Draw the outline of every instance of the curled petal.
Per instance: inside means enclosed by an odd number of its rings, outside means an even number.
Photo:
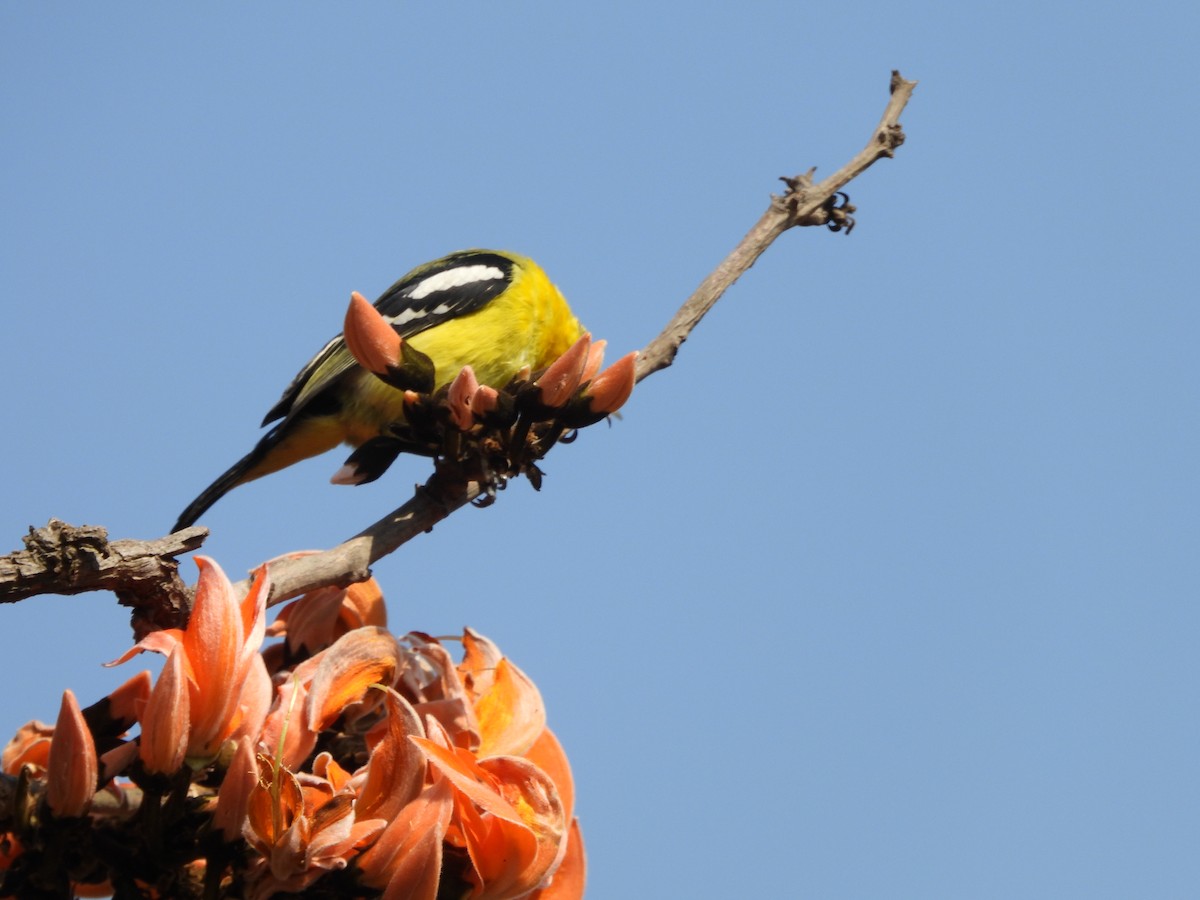
[[[141,718],[142,709],[150,697],[153,681],[149,671],[142,671],[125,682],[108,695],[110,717],[123,726],[122,731],[126,730]]]
[[[402,340],[399,335],[374,307],[359,292],[353,292],[344,322],[344,341],[351,354],[364,368],[376,374],[385,374],[389,368],[400,362]]]
[[[401,653],[398,642],[387,630],[376,627],[365,627],[349,632],[320,654],[320,662],[314,674],[307,702],[307,720],[313,732],[319,732],[328,727],[350,706],[363,700],[373,685],[381,684],[390,686],[394,680]]]
[[[177,643],[182,643],[184,633],[182,629],[164,629],[158,631],[150,632],[131,648],[114,660],[104,663],[104,667],[114,667],[127,661],[142,652],[157,652],[167,657]]]
[[[522,755],[539,767],[556,784],[563,807],[565,818],[569,819],[573,816],[574,792],[573,779],[568,759],[559,741],[550,729],[546,728],[530,749]]]
[[[562,860],[553,873],[550,883],[529,895],[529,900],[583,900],[586,883],[586,857],[578,820],[572,821],[566,844],[566,851]]]
[[[443,842],[453,809],[453,792],[447,779],[438,779],[427,786],[392,819],[378,839],[358,860],[364,882],[371,887],[388,887],[383,896],[389,900],[435,900],[439,883]]]
[[[482,741],[479,751],[481,757],[512,754],[519,755],[529,749],[544,731],[546,719],[544,705],[540,694],[533,682],[513,664],[503,657],[496,666],[494,679],[488,690],[479,697],[475,705]]]
[[[313,759],[312,770],[314,775],[328,782],[334,793],[341,791],[351,780],[352,775],[337,762],[328,751],[322,751]]]
[[[522,813],[523,828],[501,819],[479,845],[480,852],[470,854],[483,886],[480,898],[495,898],[517,896],[540,886],[563,859],[568,828],[560,798],[554,785],[543,772],[527,760],[515,757],[496,757],[481,761],[480,767],[496,780],[503,795]]]
[[[407,664],[400,673],[401,692],[418,703],[448,698],[466,697],[467,693],[461,676],[449,652],[433,638],[411,632],[405,639],[411,649],[407,655]]]
[[[499,791],[494,783],[469,751],[445,747],[433,740],[415,737],[409,739],[422,750],[431,764],[452,783],[456,791],[483,811],[517,825],[524,825],[521,814]]]
[[[0,771],[13,776],[19,774],[23,766],[30,765],[42,770],[47,767],[52,737],[54,733],[53,727],[36,720],[23,725],[5,747],[0,757]]]
[[[355,799],[351,793],[336,794],[327,802],[314,811],[311,818],[311,837],[308,854],[305,861],[308,867],[324,869],[344,868],[350,851],[357,840],[364,835],[355,832]],[[366,830],[372,835],[380,832],[386,823],[373,820]]]
[[[316,652],[330,645],[339,635],[334,633],[339,612],[346,593],[344,589],[328,586],[313,590],[286,605],[267,629],[267,637],[285,636],[288,649],[294,654],[306,648],[311,652]]]
[[[291,772],[284,768],[273,771],[268,758],[260,756],[257,761],[259,772],[259,780],[249,794],[247,809],[247,830],[252,833],[254,841],[266,846],[277,844],[297,817],[304,814],[304,796],[299,782]]]
[[[471,698],[481,737],[480,756],[523,754],[540,735],[545,725],[545,711],[541,696],[533,682],[519,669],[504,657],[494,642],[468,628],[463,633],[464,657],[457,670]]]
[[[433,741],[411,738],[426,754],[432,766],[450,781],[456,792],[455,815],[449,830],[465,844],[473,865],[476,889],[472,897],[495,899],[520,896],[539,887],[562,858],[567,826],[559,793],[550,778],[530,761],[517,757],[496,757],[476,762],[467,751],[444,748]]]
[[[569,349],[553,362],[537,382],[540,392],[541,401],[546,407],[557,408],[565,405],[578,388],[588,360],[589,349],[591,341],[590,334],[584,333]]]
[[[342,619],[348,625],[346,630],[371,625],[383,627],[387,626],[387,615],[382,593],[377,581],[372,577],[364,581],[351,584],[346,590],[346,596],[342,608]]]
[[[63,697],[50,748],[47,770],[47,800],[52,811],[60,817],[75,817],[83,815],[89,808],[97,786],[98,762],[93,739],[73,693],[66,689]]]
[[[171,652],[147,703],[142,719],[142,734],[140,740],[140,756],[148,771],[156,773],[170,774],[179,770],[183,764],[188,744],[190,716],[188,688],[183,668],[183,653],[179,646]]]
[[[379,818],[390,820],[418,794],[425,780],[426,765],[423,753],[408,740],[409,735],[425,736],[419,716],[410,703],[389,687],[383,691],[387,713],[383,735],[371,750],[367,766],[367,776],[359,796],[359,815],[364,818]]]
[[[497,667],[503,656],[498,646],[492,640],[467,627],[463,633],[462,641],[464,650],[463,660],[456,668],[464,684],[471,693],[477,697],[489,688]]]

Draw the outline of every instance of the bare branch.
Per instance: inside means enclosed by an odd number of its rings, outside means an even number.
[[[44,528],[31,528],[23,540],[26,549],[0,558],[0,602],[14,602],[40,593],[73,594],[96,590],[110,590],[116,593],[121,604],[134,608],[135,634],[156,628],[178,626],[186,620],[190,592],[178,573],[177,556],[198,549],[207,533],[206,529],[192,527],[153,541],[120,540],[109,542],[106,529],[98,526],[72,526],[52,518]]]
[[[408,502],[344,543],[316,554],[276,560],[269,565],[270,587],[267,605],[274,605],[320,587],[331,585],[341,587],[364,580],[370,576],[369,566],[423,532],[427,532],[452,513],[481,495],[482,489],[478,482],[467,480],[457,469],[439,468]],[[234,585],[236,590],[249,591],[250,581],[246,579]]]
[[[817,185],[812,184],[812,170],[805,174],[783,179],[789,188],[783,196],[772,196],[770,207],[721,264],[708,276],[685,302],[663,331],[641,351],[637,368],[638,381],[659,370],[671,365],[680,347],[700,320],[735,281],[750,268],[772,242],[785,231],[796,226],[829,224],[837,192],[879,159],[892,157],[895,150],[905,139],[898,119],[918,82],[903,79],[897,70],[892,72],[890,97],[882,118],[864,149],[834,174]]]

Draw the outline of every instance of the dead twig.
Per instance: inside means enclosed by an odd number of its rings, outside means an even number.
[[[836,201],[842,188],[878,160],[892,157],[905,138],[898,119],[918,82],[903,79],[897,70],[892,72],[889,99],[883,115],[864,149],[828,178],[817,184],[813,183],[814,168],[801,175],[782,178],[788,190],[782,195],[772,197],[768,209],[730,253],[697,288],[658,336],[640,352],[637,369],[637,381],[671,365],[680,347],[701,319],[737,279],[747,271],[775,239],[793,226],[838,225],[834,230],[850,230],[854,220],[845,221],[854,210],[851,205],[837,206]]]

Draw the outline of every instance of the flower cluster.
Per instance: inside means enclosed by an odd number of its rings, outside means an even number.
[[[451,382],[435,390],[433,360],[414,348],[361,294],[353,293],[345,319],[344,339],[348,350],[358,363],[386,384],[404,393],[404,418],[383,434],[361,444],[332,478],[335,484],[361,485],[379,478],[402,451],[432,456],[465,470],[469,480],[480,482],[491,496],[510,477],[524,473],[537,488],[542,475],[535,465],[566,433],[600,422],[618,411],[628,399],[636,382],[636,350],[602,371],[606,342],[585,333],[546,369],[532,373],[526,366],[499,390],[479,382],[472,366],[464,366]]]
[[[8,744],[0,761],[0,897],[57,896],[237,897],[261,900],[289,892],[318,897],[569,899],[583,895],[584,858],[567,759],[545,720],[543,704],[535,685],[487,639],[467,629],[458,664],[439,640],[414,632],[399,639],[387,630],[382,598],[374,582],[315,591],[287,606],[270,628],[266,626],[267,566],[256,571],[251,590],[241,599],[217,564],[199,557],[200,573],[188,627],[151,633],[115,663],[149,650],[167,657],[158,679],[140,672],[103,700],[83,710],[67,690],[55,726],[29,722]],[[284,639],[262,648],[269,635]]]

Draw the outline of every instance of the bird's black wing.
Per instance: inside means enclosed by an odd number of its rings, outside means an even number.
[[[388,288],[373,304],[403,338],[407,338],[451,319],[477,311],[506,290],[512,282],[517,263],[513,258],[493,251],[470,250],[458,252],[415,269]],[[294,414],[309,404],[356,363],[339,334],[328,343],[297,375],[263,420],[263,425]]]

